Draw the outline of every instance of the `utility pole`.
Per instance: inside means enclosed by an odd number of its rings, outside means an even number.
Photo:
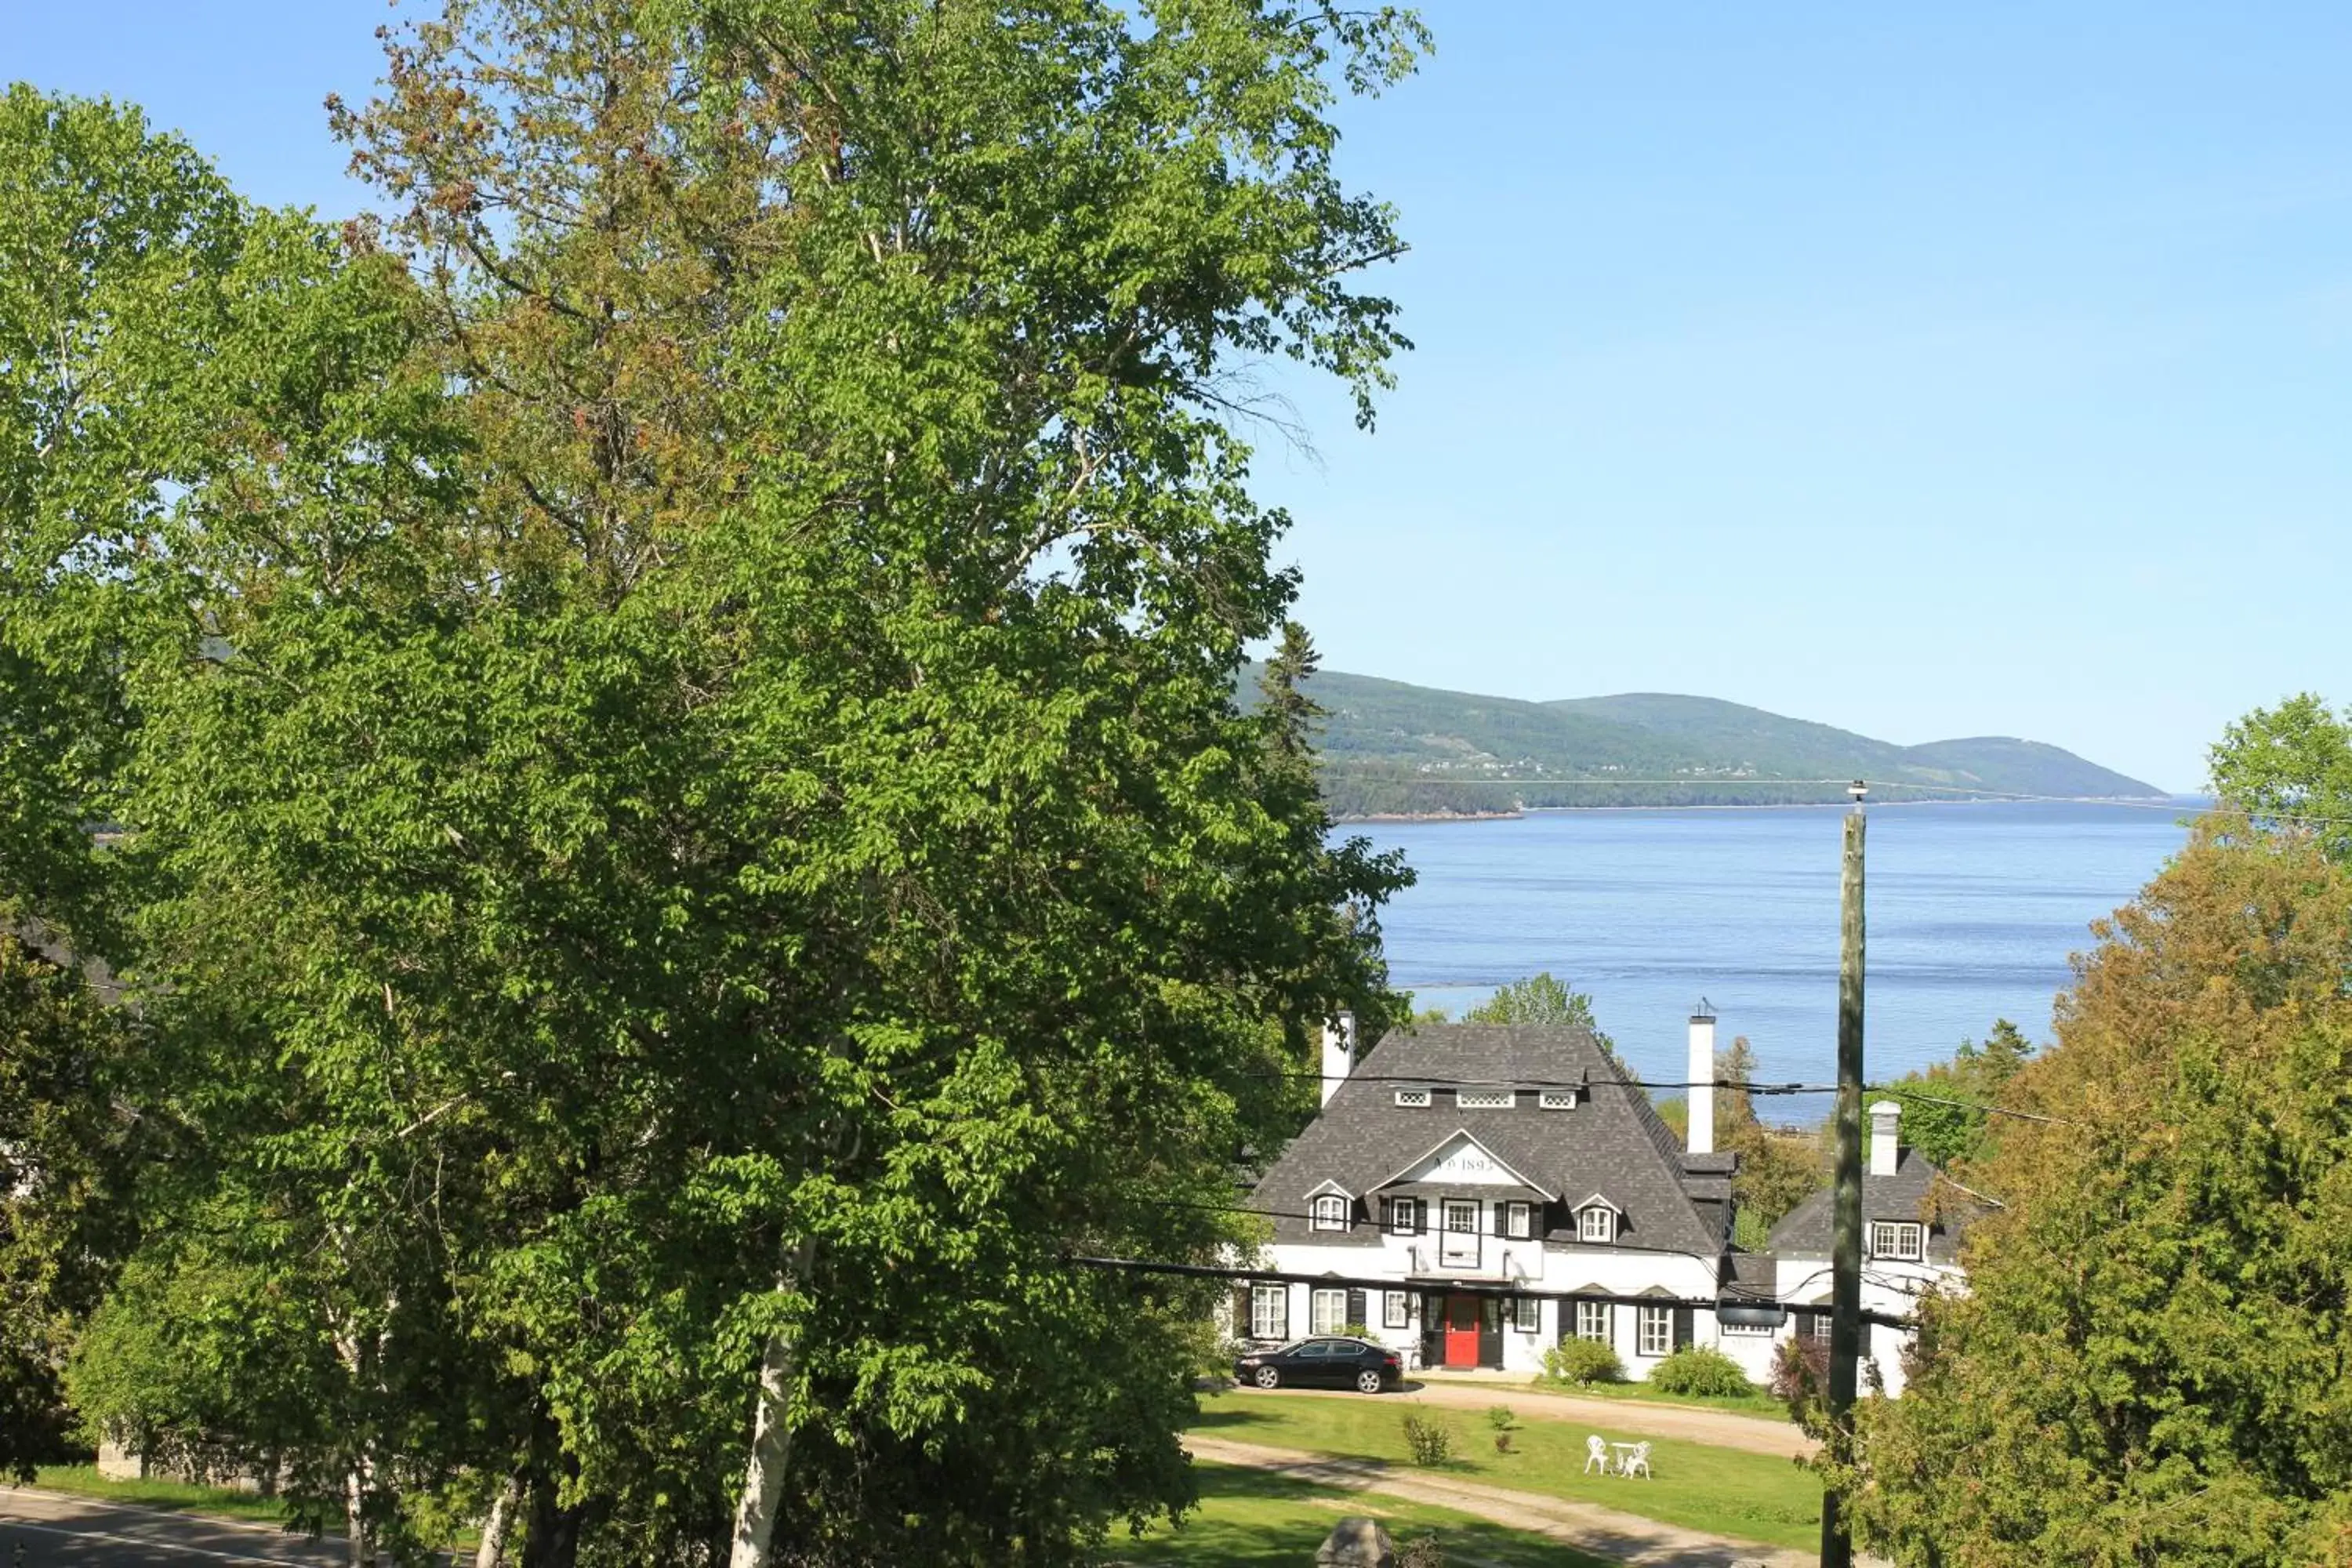
[[[1853,804],[1844,822],[1841,895],[1841,955],[1838,1026],[1838,1079],[1833,1211],[1832,1327],[1827,1394],[1830,1452],[1840,1458],[1850,1455],[1861,1339],[1864,1028],[1865,783],[1858,779],[1849,787]],[[1823,1494],[1821,1568],[1852,1568],[1852,1546],[1836,1492]]]

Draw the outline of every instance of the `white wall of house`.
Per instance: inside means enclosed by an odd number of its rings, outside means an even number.
[[[1965,1289],[1965,1273],[1958,1267],[1865,1254],[1861,1304],[1864,1310],[1906,1317],[1916,1311],[1920,1295],[1930,1289],[1954,1294]],[[1867,1393],[1873,1385],[1869,1368],[1874,1364],[1887,1394],[1901,1394],[1905,1383],[1902,1356],[1916,1336],[1911,1331],[1874,1324],[1865,1326],[1861,1392]],[[1832,1288],[1832,1262],[1827,1255],[1785,1255],[1777,1259],[1777,1289],[1784,1300],[1828,1307]]]
[[[1326,1292],[1345,1292],[1339,1279],[1370,1279],[1385,1288],[1367,1290],[1365,1325],[1373,1340],[1405,1353],[1412,1365],[1423,1342],[1423,1295],[1445,1289],[1433,1276],[1486,1286],[1505,1285],[1534,1293],[1593,1287],[1616,1295],[1660,1294],[1663,1298],[1713,1300],[1717,1291],[1715,1267],[1700,1259],[1629,1253],[1597,1246],[1561,1246],[1484,1234],[1477,1237],[1479,1256],[1474,1267],[1434,1268],[1440,1235],[1433,1230],[1418,1236],[1383,1236],[1379,1247],[1279,1244],[1265,1249],[1264,1265],[1281,1273],[1334,1276]],[[1604,1328],[1630,1378],[1643,1378],[1673,1345],[1672,1309],[1660,1307],[1645,1326],[1641,1307],[1622,1302],[1609,1309]],[[1569,1333],[1576,1332],[1575,1307],[1568,1302],[1540,1301],[1529,1331],[1515,1310],[1501,1331],[1503,1370],[1532,1374],[1542,1371],[1543,1353],[1561,1338],[1561,1312],[1569,1313]],[[1318,1331],[1315,1285],[1288,1286],[1288,1337],[1298,1338]],[[1692,1343],[1716,1344],[1718,1333],[1713,1312],[1701,1309],[1692,1316]],[[1404,1293],[1402,1326],[1391,1322],[1386,1294],[1391,1289]],[[1502,1228],[1496,1201],[1482,1204],[1481,1224],[1489,1231]],[[1324,1312],[1344,1311],[1344,1294],[1325,1297]],[[1769,1366],[1769,1343],[1758,1366]],[[1247,1338],[1249,1324],[1236,1330]]]
[[[1721,1327],[1715,1346],[1738,1363],[1751,1382],[1762,1384],[1769,1382],[1780,1342],[1790,1336],[1792,1329],[1786,1323],[1780,1329],[1751,1330],[1734,1327]]]

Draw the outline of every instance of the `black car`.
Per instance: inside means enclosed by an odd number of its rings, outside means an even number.
[[[1276,1349],[1243,1354],[1234,1363],[1235,1380],[1268,1390],[1286,1385],[1350,1387],[1370,1394],[1397,1386],[1402,1380],[1402,1364],[1400,1353],[1353,1337],[1324,1337],[1297,1342]]]

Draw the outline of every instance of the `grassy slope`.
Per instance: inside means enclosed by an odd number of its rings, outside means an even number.
[[[1818,1542],[1821,1487],[1811,1472],[1791,1460],[1691,1443],[1653,1439],[1653,1481],[1582,1473],[1588,1428],[1581,1422],[1524,1421],[1512,1432],[1514,1452],[1497,1455],[1484,1414],[1414,1405],[1411,1400],[1277,1399],[1223,1394],[1202,1398],[1203,1415],[1194,1428],[1206,1435],[1318,1454],[1370,1458],[1403,1465],[1408,1457],[1401,1426],[1406,1410],[1414,1408],[1454,1433],[1456,1457],[1450,1470],[1465,1479],[1595,1504],[1687,1528],[1777,1545],[1801,1547]],[[1603,1437],[1628,1438],[1629,1434],[1602,1432]]]
[[[284,1523],[284,1504],[238,1490],[158,1479],[112,1480],[100,1476],[93,1465],[40,1467],[33,1484],[37,1488],[116,1504],[168,1511],[198,1513],[272,1526]]]
[[[1189,1568],[1299,1568],[1313,1562],[1315,1551],[1341,1516],[1377,1517],[1399,1544],[1420,1535],[1434,1534],[1452,1560],[1490,1563],[1511,1568],[1606,1568],[1605,1561],[1550,1542],[1448,1510],[1372,1494],[1350,1493],[1232,1467],[1202,1464],[1198,1467],[1202,1506],[1178,1531],[1157,1530],[1138,1540],[1123,1529],[1116,1532],[1106,1554],[1113,1562],[1140,1564],[1181,1563]]]
[[[1904,747],[1825,725],[1705,698],[1644,693],[1538,703],[1444,690],[1326,670],[1309,687],[1328,713],[1321,739],[1328,792],[1340,810],[1466,810],[1526,804],[1677,804],[1843,798],[1837,788],[1721,784],[1726,779],[1878,779],[2058,796],[2155,795],[2155,788],[2044,743],[2001,738],[1970,738]],[[1678,789],[1524,788],[1513,780],[1610,778],[1678,781]],[[1245,705],[1255,700],[1256,670],[1245,673],[1239,691]]]
[[[1604,719],[1640,729],[1720,763],[1748,762],[1765,773],[1826,777],[1848,772],[1870,778],[1974,785],[2006,792],[2089,796],[2160,795],[2156,787],[2097,765],[2047,743],[1999,737],[1956,738],[1906,748],[1825,725],[1710,699],[1666,694],[1641,693],[1551,702],[1543,706],[1565,714]]]
[[[1294,1568],[1308,1563],[1338,1519],[1348,1513],[1379,1518],[1397,1541],[1433,1533],[1455,1561],[1475,1560],[1512,1568],[1609,1568],[1604,1560],[1452,1510],[1379,1496],[1357,1494],[1235,1468],[1204,1463],[1197,1467],[1202,1504],[1180,1530],[1157,1529],[1139,1540],[1123,1528],[1116,1531],[1107,1555],[1115,1562],[1138,1564],[1183,1563],[1189,1568]],[[110,1481],[87,1465],[42,1468],[34,1484],[47,1489],[132,1507],[195,1513],[268,1525],[282,1524],[282,1505],[236,1490],[160,1480]]]

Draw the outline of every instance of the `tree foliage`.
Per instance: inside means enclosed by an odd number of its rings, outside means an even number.
[[[1747,1086],[1754,1078],[1753,1050],[1746,1037],[1738,1036],[1716,1056],[1716,1076],[1720,1082],[1743,1086],[1715,1090],[1716,1141],[1717,1148],[1738,1156],[1733,1178],[1733,1200],[1744,1234],[1737,1238],[1752,1251],[1763,1249],[1752,1244],[1766,1238],[1771,1226],[1822,1185],[1828,1172],[1816,1138],[1802,1131],[1763,1124]]]
[[[1462,1016],[1465,1023],[1564,1026],[1584,1029],[1609,1053],[1614,1056],[1613,1040],[1598,1028],[1590,995],[1562,983],[1547,971],[1498,987],[1487,999],[1466,1010]]]
[[[1904,1398],[1865,1403],[1858,1465],[1842,1477],[1862,1540],[1902,1563],[1966,1568],[2029,1561],[2100,1565],[2336,1563],[2352,1561],[2352,1387],[2342,1361],[2352,1256],[2351,1004],[2343,984],[2352,959],[2352,880],[2305,839],[2278,841],[2225,819],[2206,823],[2177,861],[2099,931],[2058,1011],[2055,1046],[2016,1075],[2004,1097],[2061,1121],[2017,1123],[1977,1166],[1977,1181],[2008,1206],[1979,1222],[1967,1239],[1968,1293],[1925,1301],[1920,1345]]]
[[[1366,416],[1402,339],[1357,274],[1399,247],[1388,211],[1335,178],[1330,98],[1402,71],[1419,30],[1394,14],[1217,4],[804,6],[786,0],[461,0],[393,41],[386,97],[337,120],[394,211],[337,233],[240,205],[184,152],[114,115],[122,145],[203,189],[218,229],[197,301],[131,367],[131,391],[202,415],[64,525],[11,510],[5,625],[79,634],[96,697],[21,752],[71,784],[42,820],[9,823],[0,864],[37,901],[30,846],[83,867],[106,921],[76,932],[135,975],[193,1155],[150,1177],[157,1226],[84,1341],[73,1376],[93,1418],[131,1436],[281,1458],[307,1518],[333,1510],[395,1553],[515,1487],[526,1563],[717,1560],[765,1475],[775,1558],[800,1563],[1062,1563],[1082,1556],[1112,1520],[1181,1510],[1193,1289],[1071,1269],[1070,1251],[1207,1260],[1243,1234],[1216,1209],[1234,1152],[1287,1110],[1276,1085],[1338,1006],[1376,1033],[1391,1014],[1375,913],[1402,871],[1359,840],[1332,845],[1313,779],[1232,695],[1245,647],[1285,626],[1295,583],[1269,559],[1286,520],[1252,505],[1230,388],[1235,363],[1285,355],[1347,380]],[[55,129],[93,110],[48,104],[9,157],[35,171],[80,155]],[[72,300],[25,305],[37,342]],[[95,858],[77,837],[93,820],[122,830]]]
[[[2337,861],[2352,860],[2352,710],[2335,713],[2318,695],[2303,692],[2271,709],[2258,709],[2229,726],[2210,756],[2212,785],[2226,806],[2248,814],[2259,826],[2308,833]]]
[[[2002,1130],[2000,1119],[1969,1108],[2000,1104],[2011,1080],[2034,1054],[2034,1046],[2013,1023],[1996,1019],[1982,1043],[1963,1039],[1949,1062],[1932,1063],[1886,1085],[1885,1091],[1901,1108],[1901,1142],[1948,1172],[1983,1157]]]
[[[0,927],[0,1474],[28,1481],[35,1463],[60,1458],[71,1439],[74,1422],[62,1399],[60,1378],[74,1329],[104,1294],[113,1266],[135,1237],[136,1213],[130,1197],[134,1166],[169,1145],[126,1110],[139,1040],[131,1020],[105,1010],[83,978]]]

